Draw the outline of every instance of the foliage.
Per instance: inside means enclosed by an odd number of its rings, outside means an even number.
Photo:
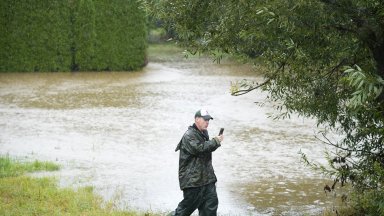
[[[154,28],[149,30],[148,37],[148,42],[151,43],[159,43],[166,42],[167,40],[167,33],[165,29],[160,27],[158,28]]]
[[[211,53],[214,59],[221,59],[220,52],[235,55],[256,63],[263,59],[269,69],[263,72],[265,80],[262,84],[249,81],[235,82],[231,89],[233,95],[241,95],[258,88],[269,92],[269,100],[280,101],[282,106],[277,108],[286,112],[283,117],[295,112],[308,117],[316,117],[318,124],[326,125],[328,129],[341,134],[342,140],[330,140],[325,134],[321,139],[336,149],[328,155],[330,168],[320,167],[323,172],[338,181],[351,182],[357,192],[363,193],[378,189],[384,182],[384,174],[376,171],[384,168],[384,53],[384,4],[379,0],[366,1],[362,0],[301,0],[297,1],[267,0],[254,1],[250,0],[235,1],[231,0],[213,1],[189,0],[152,0],[148,5],[167,23],[168,27],[177,31],[178,43],[187,47],[192,53],[201,52]]]
[[[146,61],[147,36],[146,19],[146,15],[139,1],[135,0],[117,0],[112,2],[104,0],[94,0],[95,7],[97,8],[95,19],[96,24],[95,29],[96,33],[95,50],[95,54],[94,61],[98,63],[94,66],[93,70],[130,70],[139,68],[145,65]]]
[[[146,9],[150,9],[153,2],[152,1],[140,0],[143,6],[143,9],[145,9],[147,13],[148,22],[147,26],[148,28],[148,42],[151,43],[166,43],[167,41],[171,41],[174,36],[175,38],[175,32],[171,29],[166,29],[165,30],[163,21],[155,14],[153,13],[148,13],[150,11]]]
[[[69,17],[69,9],[66,1],[44,1],[40,0],[30,1],[17,1],[5,0],[0,2],[0,20],[1,29],[0,44],[1,48],[0,53],[0,72],[15,71],[68,71],[70,68],[71,60],[69,47],[70,39],[69,34],[70,30],[70,26],[66,18]]]
[[[354,207],[355,215],[369,215],[373,216],[380,215],[384,215],[384,193],[381,187],[381,190],[370,190],[363,193],[362,194],[354,193],[352,197],[352,202],[354,203]]]
[[[48,2],[39,0],[29,1],[15,1],[5,0],[0,2],[0,25],[2,29],[0,40],[0,72],[21,71],[62,71],[115,70],[132,70],[137,69],[145,65],[147,40],[146,15],[139,0],[130,0],[109,1],[103,0],[81,0],[77,1],[69,0],[64,1],[54,0]]]
[[[95,24],[96,9],[93,0],[80,0],[70,5],[73,7],[71,11],[72,13],[70,18],[72,30],[73,38],[71,46],[72,55],[72,70],[79,70],[81,71],[92,70],[93,66],[98,62],[94,62],[96,33],[95,28],[96,22]]]
[[[8,157],[10,156],[0,156],[0,178],[18,176],[24,174],[25,172],[44,171],[54,171],[59,169],[59,166],[53,163],[49,162],[41,162],[36,160],[36,161],[28,163],[20,163]]]

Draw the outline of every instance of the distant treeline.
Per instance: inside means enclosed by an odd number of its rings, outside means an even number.
[[[133,70],[141,67],[145,64],[146,58],[147,37],[146,16],[138,0],[48,0],[28,0],[22,1],[16,0],[1,0],[0,7],[0,24],[1,28],[0,45],[0,72],[25,71],[89,71],[112,70],[116,71]]]

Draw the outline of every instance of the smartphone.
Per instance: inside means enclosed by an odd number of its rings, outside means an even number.
[[[224,128],[221,128],[219,134],[219,136],[223,134],[224,130]]]

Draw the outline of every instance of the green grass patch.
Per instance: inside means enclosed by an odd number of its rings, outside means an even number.
[[[214,57],[221,56],[220,63],[240,64],[251,63],[247,60],[238,56],[230,55],[232,54],[221,53],[217,51],[209,53],[197,53],[193,55],[184,48],[180,47],[173,40],[168,42],[160,43],[150,43],[147,50],[147,55],[149,62],[166,62],[170,63],[175,62],[189,62],[198,61],[200,65],[201,60],[207,61],[213,63],[218,63],[217,60],[214,60]],[[263,67],[263,63],[261,61],[257,63]]]
[[[118,216],[122,215],[127,216],[146,215],[148,216],[156,214],[148,213],[144,213],[132,211],[122,211],[116,210],[115,205],[113,201],[105,203],[100,196],[96,196],[93,191],[93,187],[88,187],[80,188],[76,190],[67,188],[58,188],[57,181],[53,178],[37,178],[21,175],[24,173],[29,172],[46,170],[47,171],[58,170],[59,166],[50,162],[42,162],[36,161],[23,163],[10,158],[7,156],[0,156],[0,168],[1,172],[0,183],[0,215],[79,215],[100,216],[107,215]]]
[[[59,166],[58,165],[51,162],[43,162],[37,161],[24,163],[17,161],[13,159],[8,156],[0,156],[0,178],[7,177],[12,177],[21,175],[27,172],[46,171],[54,171],[59,170]]]
[[[153,28],[149,30],[148,35],[148,42],[151,43],[162,43],[166,42],[167,38],[167,34],[165,29],[160,27],[161,28]]]
[[[36,178],[21,176],[16,177],[0,178],[0,192],[1,196],[0,207],[0,215],[129,215],[139,215],[139,213],[118,211],[113,208],[113,204],[107,203],[104,208],[100,207],[103,205],[103,200],[99,197],[94,195],[92,187],[81,188],[76,191],[72,189],[61,189],[57,187],[56,182],[53,178]]]
[[[149,45],[147,51],[149,61],[152,62],[163,62],[167,61],[168,62],[185,60],[185,58],[183,52],[184,50],[176,45],[175,44],[174,42],[166,42],[168,43],[150,44]]]
[[[212,56],[211,56],[207,54],[197,53],[193,55],[187,51],[186,50],[186,49],[179,46],[173,41],[169,41],[169,42],[149,44],[147,52],[147,55],[150,62],[170,62],[168,63],[177,62],[184,62],[199,61],[203,59],[214,62],[213,61]]]

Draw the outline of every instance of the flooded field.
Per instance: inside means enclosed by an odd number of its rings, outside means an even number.
[[[221,127],[225,128],[223,145],[213,155],[213,164],[218,178],[217,187],[219,198],[219,215],[318,215],[333,200],[324,194],[323,187],[327,181],[300,163],[299,150],[309,154],[311,159],[322,161],[325,146],[314,137],[317,131],[314,120],[300,118],[296,116],[285,120],[274,120],[268,117],[276,113],[270,104],[260,107],[256,103],[265,103],[266,94],[258,91],[239,97],[229,96],[230,82],[243,79],[262,80],[252,70],[250,66],[223,62],[220,66],[205,58],[182,59],[170,60],[157,58],[141,71],[133,72],[31,73],[20,73],[0,74],[0,154],[8,154],[14,157],[55,161],[63,167],[55,175],[65,187],[95,186],[95,191],[108,200],[115,200],[120,208],[132,208],[164,213],[175,209],[182,196],[177,180],[178,156],[174,149],[188,126],[192,124],[195,111],[202,107],[206,108],[214,118],[209,127],[210,136],[216,135]]]

